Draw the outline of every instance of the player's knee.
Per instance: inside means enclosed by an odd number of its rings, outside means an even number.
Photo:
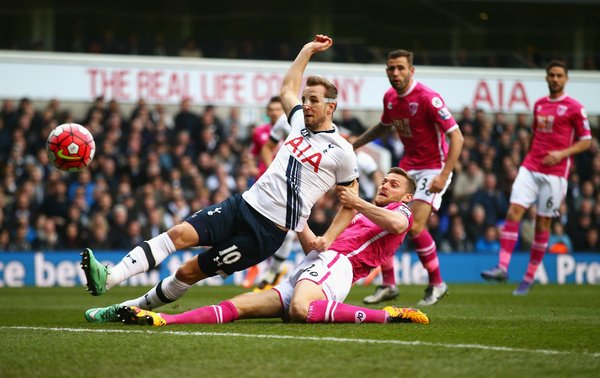
[[[416,222],[414,222],[413,225],[410,230],[409,233],[411,236],[415,236],[419,234],[424,230],[425,226],[424,224]]]
[[[177,225],[168,230],[167,234],[173,242],[176,248],[176,249],[180,249],[192,246],[198,244],[198,237],[196,232],[190,224],[184,222]]]
[[[180,266],[177,270],[175,275],[177,279],[185,283],[190,285],[194,284],[202,279],[203,275],[198,265],[197,259],[195,258],[189,260]]]
[[[308,313],[308,309],[309,305],[302,301],[291,301],[289,308],[289,316],[291,321],[296,322],[306,322],[307,315]]]

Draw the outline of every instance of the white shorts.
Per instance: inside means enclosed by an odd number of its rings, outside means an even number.
[[[426,169],[422,170],[411,170],[406,172],[413,177],[417,183],[416,191],[413,200],[417,200],[425,202],[431,205],[434,210],[438,211],[441,205],[443,196],[451,182],[453,174],[451,173],[442,191],[438,193],[431,193],[428,189],[433,178],[440,174],[443,169]]]
[[[518,205],[527,209],[535,203],[537,207],[537,215],[547,217],[553,217],[557,215],[561,202],[565,198],[567,190],[567,180],[563,177],[533,172],[524,167],[520,167],[516,178],[513,184],[509,203]]]
[[[351,288],[353,277],[352,265],[346,256],[334,251],[327,251],[323,252],[311,251],[296,267],[287,280],[282,282],[274,288],[279,294],[286,313],[287,313],[297,282],[304,280],[309,280],[321,286],[324,294],[328,300],[332,300],[343,302],[347,296]]]

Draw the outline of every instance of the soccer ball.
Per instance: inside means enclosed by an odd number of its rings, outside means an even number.
[[[85,168],[92,162],[95,152],[95,143],[92,135],[86,128],[78,124],[72,123],[68,123],[57,126],[49,135],[46,144],[46,148],[49,160],[55,167],[63,171],[76,172]]]

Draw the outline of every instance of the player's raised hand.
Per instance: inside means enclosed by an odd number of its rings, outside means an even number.
[[[321,52],[326,50],[332,46],[333,42],[332,38],[326,35],[321,34],[317,34],[312,42],[309,42],[308,45],[310,45],[314,52]]]

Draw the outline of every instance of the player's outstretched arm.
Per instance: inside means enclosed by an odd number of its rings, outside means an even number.
[[[336,192],[341,203],[346,207],[352,208],[361,213],[374,223],[389,232],[397,234],[403,233],[408,228],[409,224],[408,218],[401,212],[389,210],[385,208],[377,206],[359,197],[358,194],[345,187],[337,186]],[[410,200],[413,195],[407,195],[408,197],[404,200]]]
[[[302,232],[297,233],[298,239],[303,250],[305,255],[314,250],[319,250],[319,239],[310,228],[308,224],[306,224]]]
[[[363,133],[352,143],[352,147],[356,150],[360,148],[366,144],[384,135],[390,131],[390,127],[383,124],[383,123],[379,122],[379,123],[375,125],[370,127]]]
[[[353,208],[342,206],[342,207],[335,216],[327,230],[321,238],[324,241],[325,245],[324,249],[318,249],[321,251],[326,250],[329,246],[348,226],[355,215],[355,212]],[[354,179],[350,185],[336,185],[336,193],[339,188],[343,188],[358,195],[358,180]]]
[[[299,101],[298,97],[301,87],[303,74],[309,61],[313,54],[324,51],[331,47],[333,43],[332,39],[326,35],[318,34],[313,41],[305,44],[290,67],[289,68],[284,77],[280,93],[285,114],[289,116],[291,110]]]

